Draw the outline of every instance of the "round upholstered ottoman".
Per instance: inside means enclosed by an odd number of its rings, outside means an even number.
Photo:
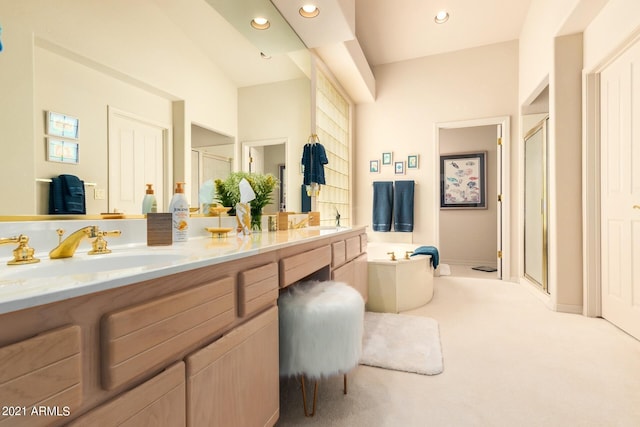
[[[344,391],[346,395],[346,373],[358,364],[361,355],[364,314],[364,300],[358,291],[345,283],[332,281],[310,281],[298,283],[286,289],[279,297],[280,369],[280,376],[301,376],[305,415],[312,416],[315,412],[317,382],[319,378],[340,374],[345,374]],[[315,380],[313,409],[310,415],[307,410],[304,382],[304,376]]]

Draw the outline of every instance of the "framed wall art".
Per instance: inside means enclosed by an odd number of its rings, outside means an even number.
[[[392,152],[386,152],[382,154],[382,165],[391,165],[392,163],[393,157]]]
[[[405,172],[405,162],[403,161],[397,161],[399,162],[395,162],[394,166],[395,174],[404,174]]]
[[[440,156],[440,201],[441,209],[487,209],[486,196],[486,169],[485,165],[486,157],[486,152],[474,152]]]
[[[79,131],[79,118],[74,117],[52,111],[48,111],[46,114],[46,134],[52,136],[74,139],[78,139]]]
[[[47,138],[47,160],[53,162],[79,164],[79,146],[77,142],[63,140],[51,138]]]
[[[380,173],[379,160],[370,160],[370,173]]]
[[[418,155],[409,155],[407,161],[407,168],[410,169],[417,169],[418,167]]]

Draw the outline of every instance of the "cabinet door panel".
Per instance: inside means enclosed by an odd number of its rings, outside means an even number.
[[[124,393],[73,421],[68,427],[113,426],[122,426],[139,427],[143,426],[156,427],[180,427],[186,424],[185,402],[186,398],[185,383],[185,367],[184,362],[178,362],[153,378],[133,389]]]
[[[368,274],[367,255],[363,254],[339,268],[334,269],[331,276],[333,280],[346,283],[353,287],[360,292],[365,302],[367,302],[368,296]]]
[[[277,307],[273,307],[187,358],[187,424],[194,427],[205,426],[253,426],[274,425],[279,415],[279,383],[278,322]]]
[[[59,412],[63,412],[65,408],[71,412],[77,409],[82,401],[81,346],[80,330],[79,326],[70,326],[41,334],[20,342],[0,348],[0,401],[3,406],[22,407],[26,408],[26,413],[19,416],[4,417],[0,416],[0,426],[39,426],[50,425],[62,417],[38,415],[31,416],[31,409],[41,407],[48,409],[59,408]]]

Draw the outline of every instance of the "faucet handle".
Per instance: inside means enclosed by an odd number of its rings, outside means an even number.
[[[414,251],[405,251],[405,254],[404,259],[409,260],[410,258],[410,254],[414,253],[412,252]]]
[[[92,243],[92,250],[88,252],[88,255],[106,254],[113,252],[107,247],[108,243],[104,238],[106,236],[117,237],[121,235],[121,230],[114,230],[112,231],[98,231],[95,239]]]
[[[56,231],[56,232],[58,236],[59,242],[58,241],[59,245],[62,241],[62,236],[64,235],[65,231],[64,229],[60,228],[59,227]]]
[[[396,259],[395,252],[388,252],[387,254],[391,256],[390,259],[392,261],[396,261]]]
[[[15,237],[7,238],[0,238],[0,244],[14,243],[18,243],[18,247],[13,250],[13,259],[7,262],[7,265],[16,265],[37,263],[40,262],[40,259],[34,257],[35,250],[28,246],[29,237],[21,234],[21,235]]]

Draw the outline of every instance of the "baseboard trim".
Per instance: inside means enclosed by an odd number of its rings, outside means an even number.
[[[555,311],[565,313],[575,314],[579,314],[582,315],[583,313],[583,307],[584,306],[580,305],[555,304]]]

